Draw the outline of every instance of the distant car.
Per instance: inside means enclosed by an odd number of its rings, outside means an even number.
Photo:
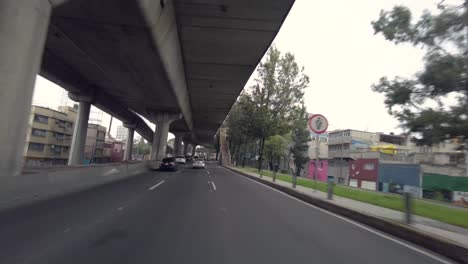
[[[163,158],[161,165],[160,166],[160,170],[165,171],[177,171],[177,163],[176,163],[174,158],[173,157]]]
[[[205,167],[205,161],[202,159],[196,159],[193,161],[192,168],[196,169],[194,168],[200,168],[204,169]]]
[[[185,156],[179,155],[175,158],[175,162],[182,164],[185,164],[186,162],[186,158],[184,157]]]
[[[195,160],[199,158],[196,154],[194,157],[193,155],[193,160]]]

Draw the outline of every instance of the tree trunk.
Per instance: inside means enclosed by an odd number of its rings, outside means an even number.
[[[239,142],[238,150],[237,148],[236,158],[235,163],[236,161],[236,165],[237,167],[239,163],[240,155],[242,146],[243,144],[241,139]]]
[[[265,139],[266,138],[262,136],[260,143],[259,150],[259,158],[258,167],[258,171],[261,171],[263,163],[263,154]]]
[[[236,149],[238,148],[238,144],[235,143],[234,142],[232,151],[231,156],[231,163],[234,164],[236,155]]]
[[[274,159],[273,157],[273,153],[271,150],[269,158],[269,168],[272,172],[274,170],[273,159]]]
[[[242,165],[243,169],[245,166],[246,156],[248,145],[248,141],[246,141],[244,148],[244,153],[243,158]]]

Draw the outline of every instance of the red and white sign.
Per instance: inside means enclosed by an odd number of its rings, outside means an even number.
[[[311,116],[308,121],[308,127],[310,131],[315,133],[317,134],[321,134],[325,132],[327,130],[328,126],[328,121],[323,115],[319,114],[315,114]]]

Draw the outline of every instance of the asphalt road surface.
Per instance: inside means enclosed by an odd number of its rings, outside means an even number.
[[[195,170],[188,168],[175,172],[151,172],[129,179],[26,207],[0,213],[0,263],[63,263],[67,264],[76,263],[84,264],[99,263],[198,263],[202,264],[219,263],[341,263],[443,263],[444,259],[437,255],[418,248],[400,240],[395,240],[308,205],[218,166],[210,165],[205,169]]]

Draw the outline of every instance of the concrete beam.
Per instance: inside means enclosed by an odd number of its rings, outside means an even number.
[[[36,75],[39,71],[51,13],[51,4],[46,0],[0,0],[0,121],[0,168],[0,176],[8,176],[17,175],[21,172],[26,135],[27,121],[29,116]]]
[[[174,6],[173,1],[139,1],[139,5],[147,23],[151,28],[151,33],[154,40],[168,79],[172,87],[172,90],[175,96],[184,120],[189,130],[193,129],[192,109],[189,98],[185,75],[184,64],[177,26]],[[164,5],[160,4],[164,2]]]

